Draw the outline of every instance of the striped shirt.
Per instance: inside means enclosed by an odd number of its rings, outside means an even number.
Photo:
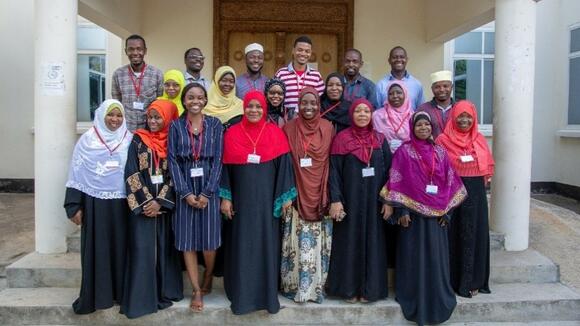
[[[112,77],[112,98],[119,100],[122,103],[126,113],[127,128],[132,132],[140,128],[144,128],[146,124],[146,109],[155,99],[163,94],[163,74],[161,70],[150,65],[146,65],[141,82],[139,81],[141,74],[133,72],[129,65],[125,65],[115,70]],[[142,108],[135,108],[133,103],[142,103]],[[137,91],[139,83],[141,86],[138,96]]]
[[[293,110],[297,111],[299,94],[302,89],[307,86],[313,87],[318,91],[319,95],[323,94],[325,86],[321,74],[316,70],[307,65],[307,69],[301,77],[297,75],[291,63],[287,67],[281,68],[276,72],[275,76],[281,79],[286,84],[285,107],[289,110]]]
[[[258,79],[254,80],[251,79],[248,73],[241,74],[236,80],[236,97],[237,97],[243,100],[245,96],[248,92],[253,90],[257,90],[263,93],[264,92],[265,84],[268,80],[268,77],[261,75]]]

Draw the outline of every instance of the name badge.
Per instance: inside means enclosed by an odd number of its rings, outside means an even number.
[[[110,161],[106,161],[104,166],[107,168],[119,168],[120,166],[120,162],[115,160],[108,160]]]
[[[392,139],[389,143],[391,149],[394,150],[398,149],[401,146],[402,142],[401,140],[397,139]]]
[[[437,194],[438,192],[438,186],[434,185],[427,185],[426,188],[426,193],[431,194]]]
[[[474,160],[474,159],[472,155],[462,155],[464,156],[460,156],[460,158],[461,162],[466,163],[475,161]]]
[[[374,167],[367,167],[362,169],[362,177],[371,177],[375,175]]]
[[[151,178],[152,183],[155,184],[162,184],[163,182],[163,175],[152,175]]]
[[[300,167],[311,167],[312,165],[312,159],[310,158],[301,158],[300,161]]]
[[[248,163],[255,164],[259,164],[260,162],[261,156],[256,154],[248,154],[247,161]]]
[[[190,176],[194,178],[197,177],[202,177],[204,174],[203,168],[191,168],[190,172]]]
[[[138,110],[144,110],[144,103],[136,101],[134,101],[133,104],[133,109]]]

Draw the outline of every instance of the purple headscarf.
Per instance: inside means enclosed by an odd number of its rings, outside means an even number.
[[[411,139],[406,142],[395,152],[391,166],[389,180],[381,192],[381,196],[390,203],[404,206],[411,210],[423,215],[434,217],[443,216],[451,209],[457,206],[465,199],[467,192],[459,176],[454,170],[443,147],[434,143],[430,140],[419,140],[414,133],[414,125],[421,120],[431,121],[430,116],[425,112],[416,112],[410,120]],[[427,185],[433,185],[438,188],[437,194],[429,194],[426,190]]]

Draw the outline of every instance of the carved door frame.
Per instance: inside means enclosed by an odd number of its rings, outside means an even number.
[[[343,58],[345,50],[353,46],[354,0],[243,0],[214,0],[213,47],[213,61],[215,69],[220,66],[227,64],[229,55],[228,50],[230,32],[261,32],[276,33],[275,65],[279,67],[285,65],[285,40],[288,33],[308,34],[314,31],[318,34],[335,34],[338,42],[338,58]],[[337,60],[337,70],[340,70],[340,64],[341,60]]]

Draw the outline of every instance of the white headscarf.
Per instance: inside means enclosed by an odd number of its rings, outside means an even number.
[[[126,198],[124,171],[127,158],[128,148],[132,139],[132,135],[127,129],[123,105],[117,100],[110,99],[103,102],[95,112],[93,127],[83,134],[78,141],[74,149],[66,187],[74,188],[96,198],[109,199]],[[123,121],[120,127],[114,131],[110,131],[105,124],[105,118],[108,113],[115,108],[119,109],[123,116]]]

